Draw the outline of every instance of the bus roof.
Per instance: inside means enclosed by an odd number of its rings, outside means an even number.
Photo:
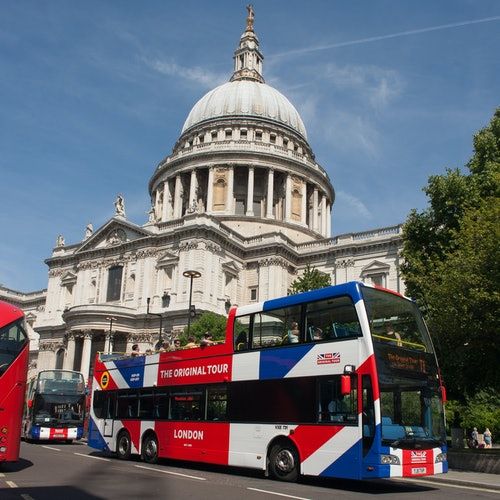
[[[23,311],[13,305],[3,301],[0,301],[0,327],[8,324],[23,317],[24,315]]]

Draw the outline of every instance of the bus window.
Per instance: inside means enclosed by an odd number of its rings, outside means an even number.
[[[357,337],[361,335],[361,329],[354,305],[349,297],[337,297],[311,303],[307,305],[306,316],[306,340],[310,342],[316,342],[326,340],[331,340]]]
[[[209,387],[207,390],[207,420],[212,420],[223,421],[227,420],[227,390],[226,386],[218,386],[216,387]]]
[[[234,351],[238,351],[247,350],[249,347],[249,333],[251,329],[251,325],[253,324],[253,316],[248,315],[236,318],[234,324]]]
[[[301,323],[301,306],[292,306],[286,308],[278,309],[255,314],[252,336],[252,348],[258,348],[273,347],[273,346],[298,343],[302,341],[302,337],[300,325]]]
[[[159,389],[154,396],[154,417],[158,419],[167,419],[169,415],[169,394],[168,390],[164,389]]]
[[[141,390],[139,397],[139,419],[154,419],[154,409],[153,390]]]
[[[193,388],[171,393],[170,398],[170,418],[173,420],[204,420],[204,405],[203,390],[198,388]]]
[[[126,391],[117,393],[117,416],[119,419],[132,418],[138,418],[138,399],[136,391],[130,392]]]
[[[331,422],[356,424],[358,419],[357,416],[357,380],[356,376],[352,376],[351,385],[351,393],[343,397],[340,388],[340,375],[320,380],[318,391],[319,396],[318,409],[318,422]]]

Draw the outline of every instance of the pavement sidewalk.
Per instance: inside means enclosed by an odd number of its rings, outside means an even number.
[[[462,486],[477,487],[500,491],[500,475],[477,472],[472,472],[455,469],[456,470],[449,470],[449,472],[445,474],[438,474],[434,476],[427,476],[421,478],[424,480],[444,484],[450,484]]]

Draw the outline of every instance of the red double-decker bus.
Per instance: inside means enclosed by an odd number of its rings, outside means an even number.
[[[0,301],[0,463],[10,461],[17,461],[19,457],[20,441],[22,418],[26,386],[29,354],[29,341],[22,311],[13,305]]]

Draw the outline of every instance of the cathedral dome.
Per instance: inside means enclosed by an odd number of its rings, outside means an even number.
[[[196,103],[190,112],[183,126],[182,133],[194,126],[211,119],[229,117],[252,117],[264,120],[270,120],[293,129],[307,140],[307,134],[304,124],[298,112],[288,99],[273,87],[255,80],[248,79],[238,79],[219,86],[209,92]]]

